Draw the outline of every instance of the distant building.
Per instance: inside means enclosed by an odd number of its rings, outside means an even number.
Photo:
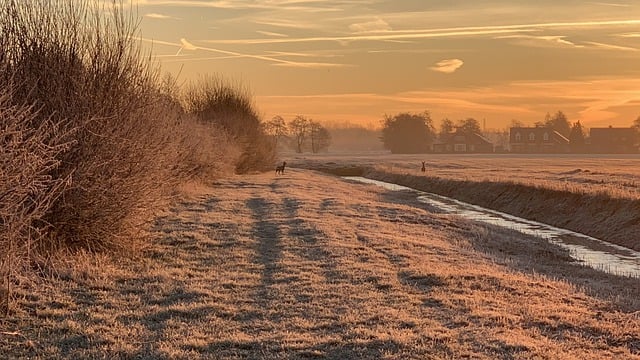
[[[570,150],[569,141],[566,137],[549,127],[514,127],[510,129],[510,137],[509,142],[512,153],[568,153]]]
[[[620,128],[608,127],[606,128],[591,128],[590,133],[590,151],[596,153],[638,153],[638,134],[634,128]]]
[[[480,134],[475,132],[467,133],[459,130],[453,133],[441,135],[441,138],[433,144],[433,153],[492,153],[494,150],[491,142]]]

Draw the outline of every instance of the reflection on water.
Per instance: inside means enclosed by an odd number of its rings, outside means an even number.
[[[363,183],[374,184],[395,191],[410,191],[416,193],[418,200],[437,208],[446,213],[455,214],[474,221],[495,225],[515,230],[528,235],[532,235],[546,240],[569,250],[573,258],[593,268],[613,274],[627,276],[640,277],[640,253],[627,248],[606,242],[580,233],[525,219],[497,211],[470,204],[439,195],[420,191],[400,185],[359,177],[343,177],[347,179]]]

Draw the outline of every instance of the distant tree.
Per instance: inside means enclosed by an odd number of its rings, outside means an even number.
[[[311,150],[313,153],[317,153],[320,151],[327,150],[331,143],[331,136],[328,130],[319,123],[314,121],[309,121],[309,139],[311,143]]]
[[[640,116],[638,116],[634,121],[631,127],[634,129],[636,134],[635,139],[636,145],[639,141],[640,143]]]
[[[439,131],[440,137],[441,137],[445,136],[454,132],[455,126],[453,121],[447,118],[446,118],[444,119],[443,119],[441,124],[440,127],[440,133]]]
[[[558,111],[557,113],[553,115],[547,114],[545,118],[545,126],[551,127],[554,130],[566,137],[568,137],[571,131],[571,125],[566,116],[562,111]]]
[[[467,119],[458,121],[458,128],[461,132],[466,134],[477,133],[482,133],[481,128],[479,123],[476,119],[470,118]]]
[[[638,116],[634,121],[632,125],[632,129],[633,128],[640,133],[640,116]]]
[[[287,126],[284,119],[279,115],[275,115],[271,120],[266,122],[263,124],[264,130],[267,135],[271,136],[274,142],[275,146],[278,146],[280,139],[284,138],[288,135],[288,131]]]
[[[579,153],[584,152],[585,148],[585,133],[580,121],[576,121],[572,126],[569,135],[570,147],[572,152]]]
[[[435,136],[435,130],[429,112],[425,112],[421,114],[401,113],[394,116],[385,116],[383,122],[382,135],[381,139],[385,147],[393,153],[423,153],[428,152]]]
[[[509,148],[510,136],[510,131],[508,127],[504,129],[491,129],[483,132],[483,136],[493,143],[496,152],[505,152]]]
[[[513,119],[512,118],[510,125],[510,127],[514,128],[517,127],[523,127],[525,126],[523,122],[519,120]]]
[[[303,153],[303,147],[308,136],[310,131],[310,119],[305,118],[304,116],[298,115],[289,123],[289,128],[293,137],[293,142],[294,150],[298,153]]]

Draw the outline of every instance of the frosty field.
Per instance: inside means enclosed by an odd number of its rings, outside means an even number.
[[[156,220],[157,239],[142,255],[124,261],[99,255],[85,255],[82,260],[59,264],[57,276],[26,282],[20,287],[11,318],[0,320],[0,352],[11,357],[50,358],[218,358],[225,359],[256,358],[279,359],[316,358],[339,359],[475,358],[484,359],[640,358],[640,307],[637,280],[609,275],[572,263],[565,251],[515,232],[480,226],[450,215],[432,213],[413,198],[369,185],[358,185],[310,170],[288,169],[282,177],[269,173],[233,177],[216,183],[186,187],[179,201]]]

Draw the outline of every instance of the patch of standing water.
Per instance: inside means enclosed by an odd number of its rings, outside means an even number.
[[[579,233],[538,222],[525,219],[439,195],[422,191],[396,184],[379,181],[361,177],[344,177],[345,179],[364,183],[377,185],[393,191],[410,191],[416,193],[418,201],[428,204],[446,213],[458,215],[471,220],[494,225],[515,230],[522,233],[544,239],[560,246],[570,251],[572,257],[595,269],[616,275],[640,278],[640,252],[636,251]]]

